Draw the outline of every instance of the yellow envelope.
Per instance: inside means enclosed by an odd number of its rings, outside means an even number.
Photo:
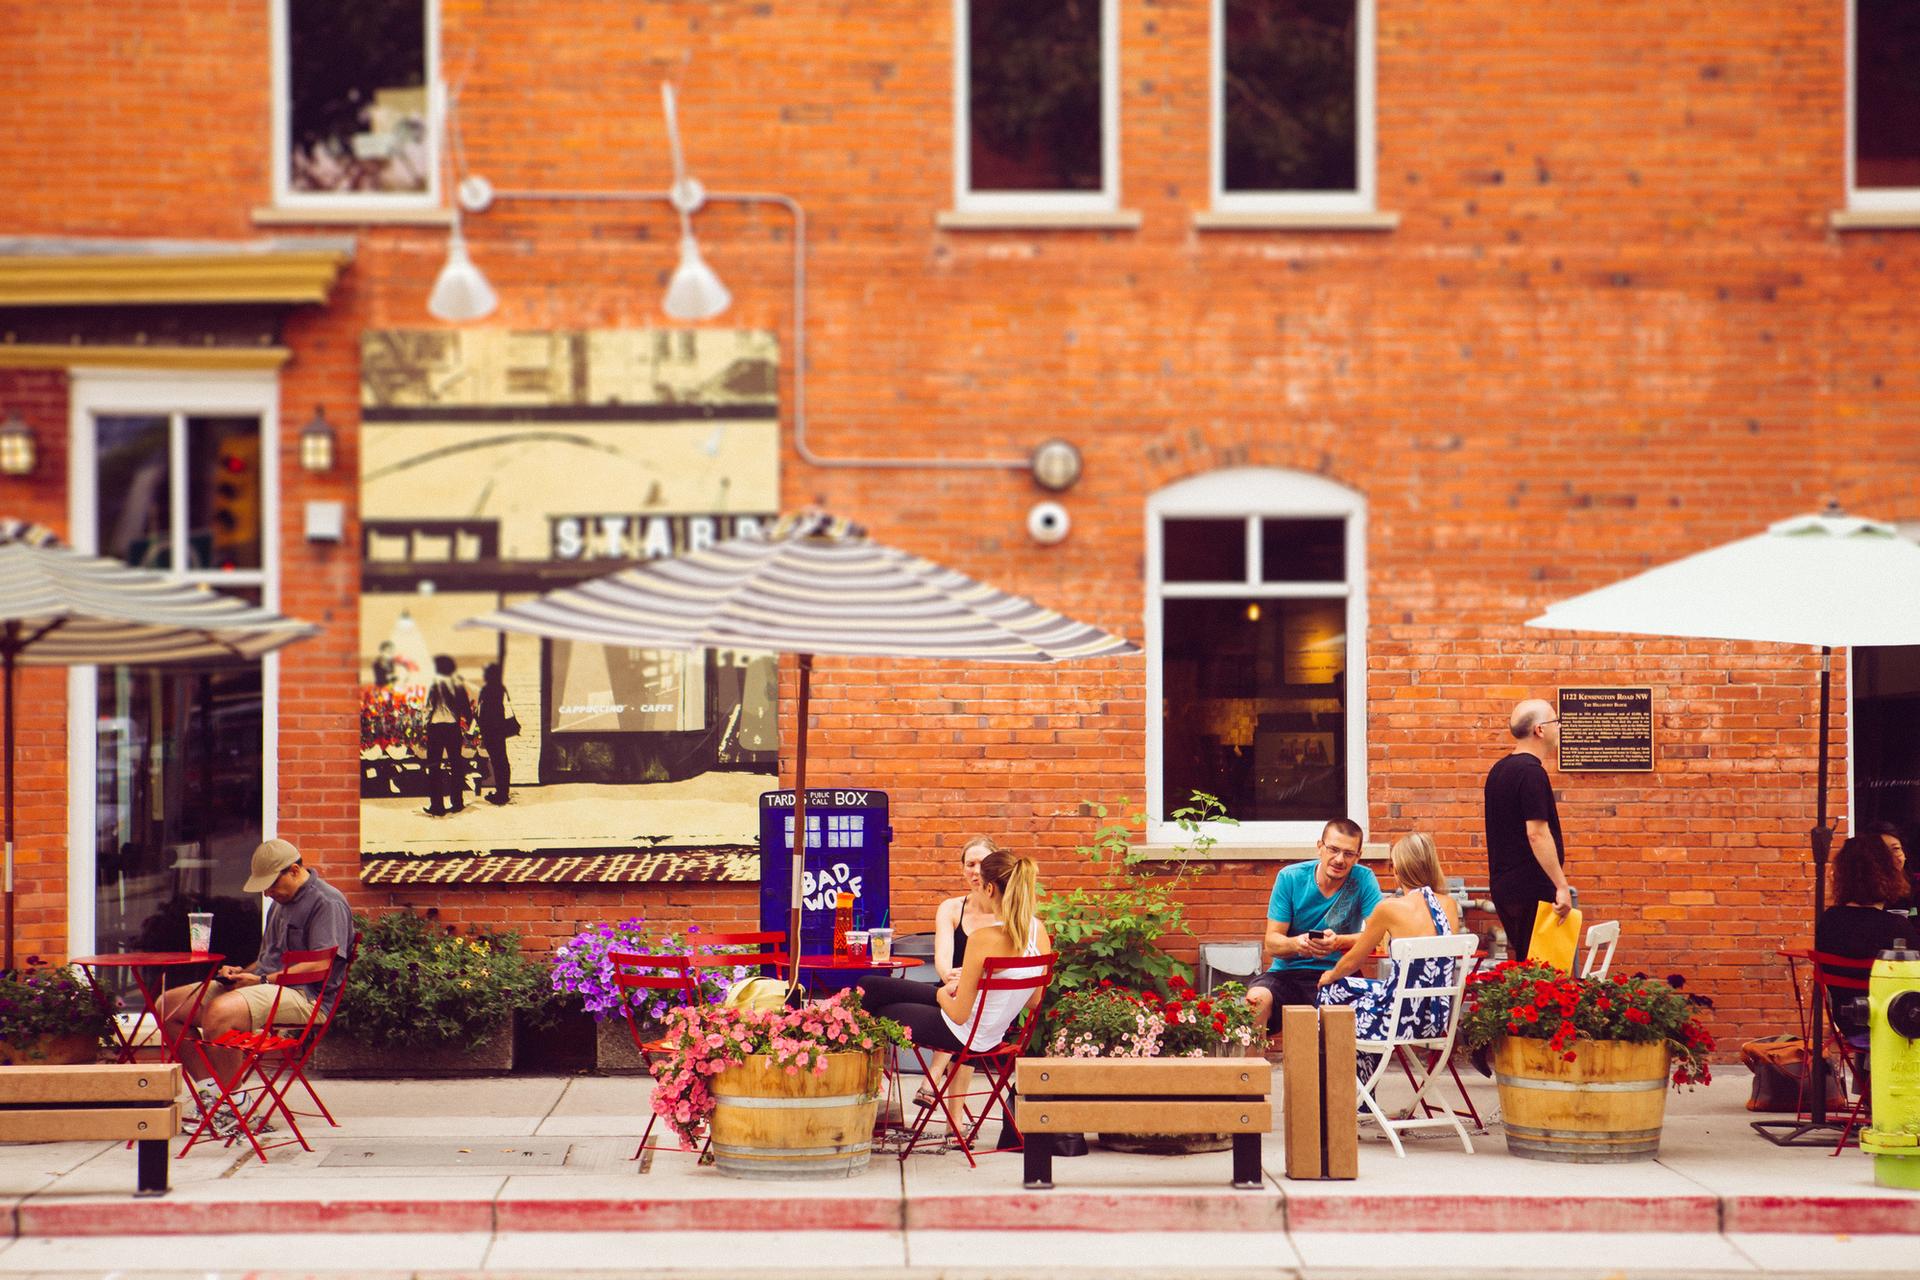
[[[1542,961],[1571,974],[1581,932],[1582,914],[1577,907],[1569,911],[1564,919],[1556,917],[1552,902],[1542,902],[1538,905],[1528,953],[1529,959]]]

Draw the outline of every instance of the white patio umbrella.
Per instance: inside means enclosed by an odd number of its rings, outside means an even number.
[[[812,662],[816,655],[875,656],[1034,664],[1114,657],[1140,652],[1130,641],[993,588],[918,556],[870,541],[858,526],[818,512],[784,519],[767,538],[735,537],[695,551],[634,566],[593,581],[555,591],[460,624],[557,639],[630,647],[752,649],[798,654],[799,668],[789,942],[797,981],[805,852],[806,748]]]
[[[15,685],[18,666],[130,665],[194,665],[253,659],[290,642],[318,633],[315,627],[206,588],[68,549],[45,527],[17,520],[0,518],[0,668],[4,668],[4,829],[5,969],[14,965],[14,827]]]
[[[1828,723],[1832,649],[1842,647],[1920,644],[1920,549],[1889,524],[1846,515],[1831,507],[1826,514],[1794,517],[1774,523],[1765,532],[1692,555],[1552,606],[1525,625],[1549,629],[1798,644],[1821,648],[1815,826],[1810,833],[1814,868],[1814,924],[1824,910],[1825,872],[1832,834],[1827,824]],[[1821,1017],[1817,1009],[1812,1020],[1813,1112],[1816,1123],[1825,1123]]]

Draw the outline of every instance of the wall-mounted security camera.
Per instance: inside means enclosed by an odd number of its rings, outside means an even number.
[[[1069,515],[1065,508],[1057,502],[1045,501],[1033,506],[1028,512],[1027,521],[1028,533],[1034,542],[1043,545],[1052,545],[1060,543],[1067,537],[1071,523]]]

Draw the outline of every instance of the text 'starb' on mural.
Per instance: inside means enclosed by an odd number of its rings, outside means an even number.
[[[1596,688],[1561,688],[1558,692],[1560,735],[1558,766],[1562,772],[1618,772],[1651,771],[1654,766],[1654,743],[1651,688],[1600,687]]]
[[[760,794],[777,781],[777,660],[767,652],[648,650],[552,641],[455,625],[554,588],[763,528],[778,509],[777,341],[769,332],[720,330],[522,331],[369,331],[362,344],[361,848],[363,881],[383,883],[558,883],[758,879],[756,816]]]

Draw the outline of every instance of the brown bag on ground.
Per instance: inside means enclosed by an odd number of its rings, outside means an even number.
[[[1803,1106],[1802,1087],[1808,1073],[1811,1056],[1807,1042],[1798,1035],[1774,1035],[1744,1042],[1741,1049],[1742,1060],[1752,1072],[1752,1088],[1745,1109],[1755,1112],[1796,1112]],[[1828,1106],[1845,1108],[1846,1101],[1840,1070],[1831,1062],[1825,1076]]]

